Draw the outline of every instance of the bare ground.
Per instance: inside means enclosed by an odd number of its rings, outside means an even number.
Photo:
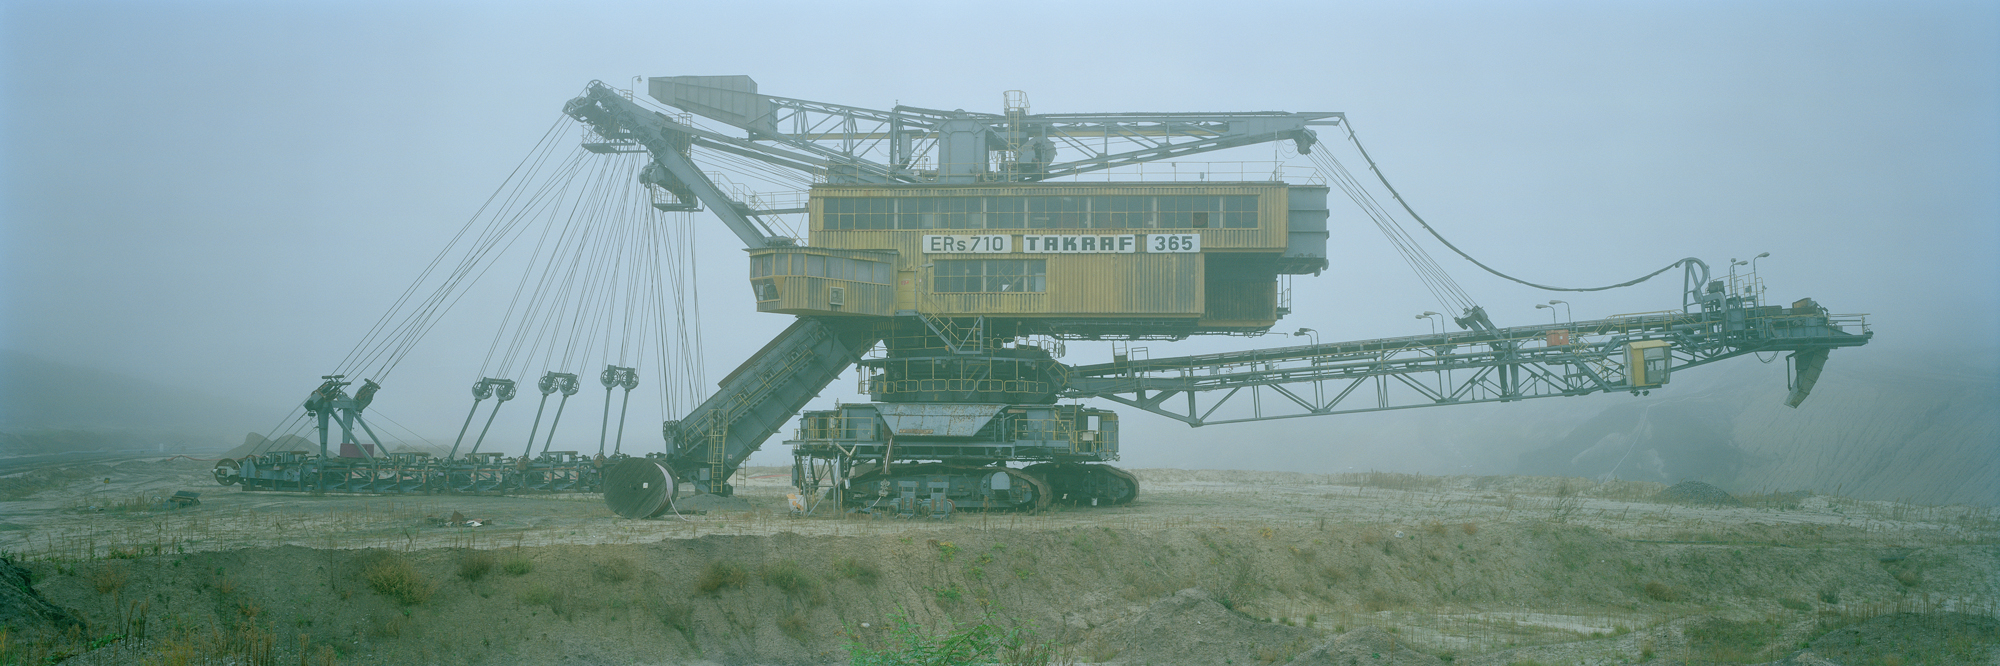
[[[978,622],[1023,628],[1065,662],[1130,663],[1343,663],[1363,651],[1400,663],[1542,664],[1672,662],[1760,663],[1794,659],[1833,632],[1905,610],[1923,617],[1995,618],[2000,597],[2000,519],[1991,508],[1917,506],[1810,495],[1750,496],[1740,509],[1653,502],[1660,485],[1530,477],[1425,477],[1395,474],[1318,475],[1141,469],[1142,497],[1129,507],[1063,509],[1040,515],[962,513],[949,522],[872,519],[821,510],[809,518],[785,515],[785,470],[752,468],[737,485],[751,509],[633,521],[614,518],[595,497],[335,497],[245,492],[212,484],[204,461],[133,460],[63,473],[58,484],[0,506],[0,547],[25,563],[42,595],[90,623],[71,643],[59,638],[10,648],[87,651],[73,663],[173,663],[175,652],[236,655],[244,663],[329,659],[342,663],[840,663],[850,644],[878,645],[899,611],[930,632]],[[1834,663],[1992,663],[1992,640],[1975,624],[1942,622],[1957,632],[1930,642],[1848,644]],[[199,508],[163,511],[154,499],[185,488],[204,492]],[[437,526],[454,512],[485,523],[477,528]]]

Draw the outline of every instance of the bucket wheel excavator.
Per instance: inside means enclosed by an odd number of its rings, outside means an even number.
[[[756,310],[795,316],[796,322],[724,379],[700,407],[665,425],[666,452],[618,463],[604,492],[613,510],[630,518],[663,514],[678,492],[729,494],[728,480],[744,460],[841,373],[854,366],[870,402],[804,412],[792,439],[794,485],[855,510],[938,517],[964,509],[1040,509],[1054,502],[1124,505],[1140,494],[1136,477],[1110,464],[1119,458],[1119,415],[1063,399],[1099,398],[1197,425],[1621,391],[1645,395],[1685,369],[1751,353],[1788,352],[1795,378],[1788,404],[1805,399],[1831,349],[1864,344],[1873,336],[1862,317],[1831,314],[1810,299],[1766,307],[1755,275],[1718,277],[1696,258],[1677,261],[1647,278],[1680,267],[1685,296],[1679,309],[1544,326],[1497,327],[1320,143],[1318,128],[1338,129],[1367,158],[1343,114],[1330,112],[1031,114],[1025,95],[1010,91],[999,115],[901,106],[884,111],[763,95],[748,76],[651,77],[648,102],[595,81],[564,112],[585,126],[587,150],[644,152],[652,160],[639,177],[661,207],[710,210],[745,244]],[[1354,200],[1410,260],[1462,330],[1430,335],[1148,359],[1131,341],[1265,334],[1290,312],[1290,279],[1328,268],[1328,195],[1336,187]],[[810,175],[806,200],[785,209],[725,191],[694,161],[703,156]],[[1274,141],[1312,160],[1311,171],[1182,169],[1164,160]],[[1114,340],[1111,362],[1076,366],[1061,361],[1066,340]],[[809,222],[803,239],[773,234],[765,215],[803,212]]]
[[[1041,510],[1054,504],[1123,505],[1142,495],[1137,478],[1120,467],[1120,414],[1081,402],[1093,397],[1195,426],[1609,392],[1649,393],[1687,369],[1747,354],[1788,354],[1793,407],[1810,393],[1831,350],[1866,344],[1873,336],[1862,316],[1833,314],[1811,299],[1766,306],[1756,273],[1715,276],[1700,259],[1683,259],[1626,284],[1576,289],[1528,283],[1465,258],[1502,278],[1557,292],[1625,287],[1680,268],[1682,303],[1652,312],[1546,325],[1498,327],[1371,192],[1386,191],[1423,232],[1463,256],[1394,192],[1339,112],[1033,114],[1022,93],[1009,91],[1001,114],[897,106],[878,110],[764,95],[747,75],[650,78],[644,95],[591,81],[497,195],[454,241],[305,403],[295,428],[317,428],[317,455],[297,436],[274,439],[270,451],[217,464],[216,480],[254,490],[372,493],[602,492],[612,511],[633,519],[661,515],[687,494],[727,496],[743,462],[795,416],[792,477],[809,511],[824,498],[850,510],[939,519],[961,510]],[[1291,280],[1328,269],[1328,198],[1335,189],[1353,201],[1413,268],[1458,328],[1425,335],[1156,358],[1134,342],[1269,334],[1291,310]],[[386,451],[364,414],[401,358],[508,248],[531,248],[532,257],[472,390],[474,403],[449,452]],[[742,242],[756,311],[794,317],[789,326],[711,388],[702,376],[693,280],[695,214],[707,212]],[[605,363],[596,453],[551,450],[587,358]],[[661,383],[663,451],[634,455],[622,451],[627,411],[642,374]],[[493,430],[500,408],[539,370],[541,399],[520,456],[481,447],[512,437]],[[1183,163],[1178,158],[1269,143],[1294,157],[1263,163]],[[800,412],[850,367],[870,401]],[[1112,342],[1108,363],[1069,364],[1064,345],[1079,340]],[[787,196],[756,194],[716,170],[801,188]],[[1356,179],[1332,149],[1364,159],[1381,186]],[[563,129],[579,125],[583,140],[572,148]],[[1320,131],[1337,131],[1344,142],[1322,144]]]

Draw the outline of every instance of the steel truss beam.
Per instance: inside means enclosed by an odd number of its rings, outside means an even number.
[[[1625,351],[1631,342],[1658,340],[1671,343],[1670,372],[1753,353],[1810,352],[1864,344],[1873,336],[1859,317],[1795,316],[1741,320],[1729,324],[1720,316],[1673,313],[1589,321],[1560,326],[1519,327],[1476,333],[1455,333],[1159,359],[1141,359],[1072,368],[1064,397],[1102,398],[1172,418],[1191,426],[1577,395],[1623,390],[1637,393],[1653,387],[1630,385]]]

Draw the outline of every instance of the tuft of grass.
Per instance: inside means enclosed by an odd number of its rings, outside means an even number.
[[[1642,587],[1644,595],[1654,600],[1664,602],[1671,602],[1678,601],[1680,597],[1679,593],[1673,588],[1658,581],[1650,581]]]
[[[1824,603],[1831,605],[1838,605],[1840,602],[1840,597],[1838,591],[1832,588],[1828,588],[1823,590],[1819,593],[1818,598]]]
[[[794,640],[804,644],[813,636],[804,612],[794,612],[786,615],[778,620],[778,626],[783,633]]]
[[[820,582],[808,573],[795,561],[787,559],[763,565],[759,571],[760,578],[766,583],[782,591],[792,598],[812,600],[817,599]]]
[[[1470,522],[1466,522],[1460,526],[1463,533],[1469,536],[1477,534],[1478,529],[1477,524]]]
[[[559,587],[553,588],[545,584],[537,582],[530,585],[518,594],[517,598],[523,605],[548,607],[555,614],[562,615],[568,612],[570,608],[570,599],[567,588]]]
[[[364,567],[363,579],[372,590],[402,605],[408,606],[426,603],[435,590],[435,584],[415,568],[409,560],[400,554],[392,552],[382,552],[373,556]]]
[[[534,567],[533,561],[528,557],[524,555],[516,555],[508,559],[502,566],[502,570],[509,575],[516,576],[523,576],[533,571]]]
[[[593,567],[593,577],[600,582],[619,583],[629,581],[636,575],[637,567],[632,561],[626,558],[619,557],[596,563]]]
[[[1426,533],[1433,536],[1445,536],[1448,532],[1447,526],[1441,522],[1436,520],[1429,520],[1424,523],[1423,528]]]
[[[1921,576],[1916,570],[1904,570],[1894,575],[1895,580],[1906,587],[1917,587],[1921,582]]]
[[[458,577],[469,582],[476,582],[482,579],[496,567],[496,560],[492,554],[488,552],[474,550],[464,554],[459,558],[457,573]]]
[[[696,590],[703,595],[715,596],[726,588],[742,589],[748,581],[749,574],[741,565],[728,561],[717,560],[709,562],[696,581]]]
[[[855,558],[849,557],[839,561],[836,566],[836,572],[842,577],[867,585],[875,585],[880,577],[880,570],[871,563],[862,562]]]
[[[128,579],[128,572],[121,566],[106,566],[96,570],[92,576],[93,586],[100,595],[113,593],[119,591],[125,586]]]

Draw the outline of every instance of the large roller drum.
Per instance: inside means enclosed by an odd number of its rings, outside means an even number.
[[[670,506],[675,492],[675,480],[665,466],[655,460],[643,458],[631,458],[620,462],[605,471],[603,482],[603,495],[608,506],[617,514],[626,518],[648,518],[664,514]]]

